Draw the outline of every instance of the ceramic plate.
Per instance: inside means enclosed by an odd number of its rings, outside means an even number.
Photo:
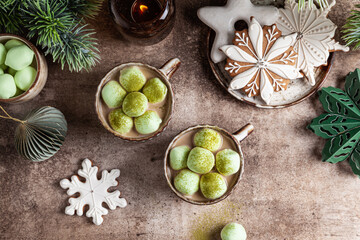
[[[334,53],[330,53],[327,66],[322,66],[315,69],[316,80],[316,84],[312,86],[305,80],[301,78],[292,80],[291,81],[286,91],[275,92],[269,105],[266,104],[259,96],[253,97],[249,97],[240,90],[229,90],[228,88],[231,81],[231,77],[224,69],[226,62],[226,60],[216,64],[211,60],[210,55],[211,50],[213,43],[215,35],[214,31],[210,30],[208,34],[207,41],[207,56],[212,70],[216,78],[221,85],[232,95],[239,100],[260,108],[282,108],[292,106],[301,102],[313,94],[322,86],[326,79],[331,69],[332,63],[334,57]]]

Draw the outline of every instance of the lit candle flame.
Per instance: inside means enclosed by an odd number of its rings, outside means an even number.
[[[139,9],[140,8],[141,13],[143,13],[148,10],[148,7],[145,5],[140,5]]]

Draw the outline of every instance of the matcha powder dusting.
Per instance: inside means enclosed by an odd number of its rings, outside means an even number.
[[[241,205],[235,203],[228,200],[224,200],[224,201],[216,205],[205,207],[203,211],[200,212],[193,216],[190,222],[189,240],[216,240],[220,239],[220,233],[222,229],[227,223],[232,222],[237,222],[241,212]]]

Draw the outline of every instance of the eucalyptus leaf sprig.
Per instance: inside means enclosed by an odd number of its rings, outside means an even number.
[[[54,62],[59,62],[63,69],[66,64],[70,71],[81,71],[82,69],[89,70],[98,62],[100,58],[96,40],[93,36],[95,34],[94,30],[87,28],[86,19],[94,17],[100,11],[103,0],[0,0],[0,32],[19,34],[26,34],[28,38],[36,40],[36,44],[44,49],[46,54],[52,55]]]

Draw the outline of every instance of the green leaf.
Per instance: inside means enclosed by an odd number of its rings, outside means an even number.
[[[348,118],[341,115],[335,114],[323,114],[318,117],[314,119],[308,127],[311,130],[317,135],[323,138],[327,139],[335,137],[338,135],[345,133],[359,127],[360,125],[360,119]]]
[[[360,126],[348,132],[347,132],[337,136],[327,141],[323,150],[322,156],[322,160],[327,162],[334,163],[338,163],[338,162],[346,160],[353,152],[360,139]]]
[[[350,163],[350,165],[354,173],[360,177],[360,143],[358,143],[358,144],[355,149],[354,149],[349,161]]]
[[[332,87],[324,88],[320,91],[320,100],[324,108],[327,113],[321,115],[313,120],[307,128],[311,130],[317,135],[328,140],[325,145],[322,154],[322,160],[331,163],[336,163],[348,159],[353,172],[360,177],[360,70],[356,69],[355,71],[350,73],[346,78],[345,87],[345,92],[337,88]]]
[[[356,104],[358,109],[360,109],[360,69],[356,69],[355,71],[350,73],[346,78],[345,88],[347,93],[351,98],[354,103]]]
[[[360,119],[360,111],[357,107],[357,106],[353,101],[345,92],[340,89],[332,87],[327,87],[329,88],[322,88],[319,93],[320,93],[320,97],[319,99],[322,104],[325,111],[329,113],[333,113],[343,115],[348,117]]]

